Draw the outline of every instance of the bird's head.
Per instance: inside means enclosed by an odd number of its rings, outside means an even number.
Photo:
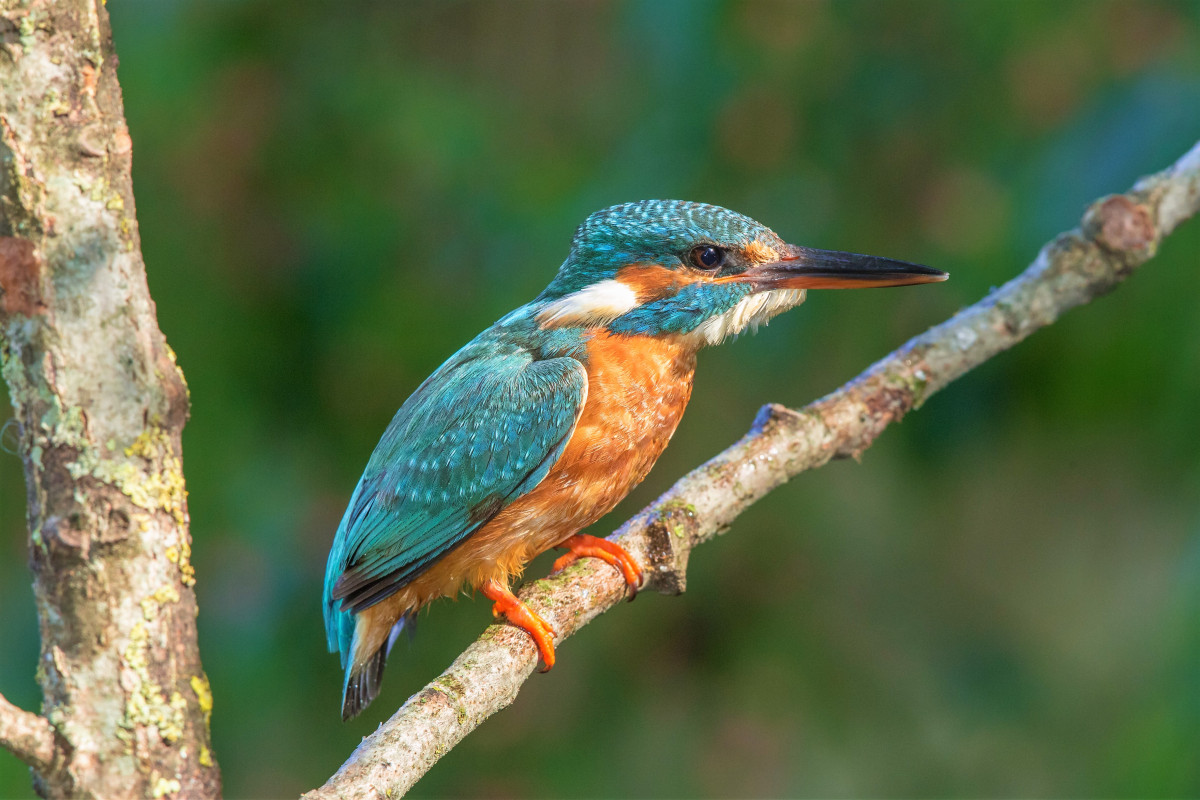
[[[811,249],[787,244],[767,227],[743,215],[716,206],[683,201],[651,200],[614,206],[592,214],[576,231],[568,258],[538,301],[537,321],[544,328],[603,328],[616,334],[685,336],[697,346],[718,342],[802,302],[808,288],[850,288],[896,286],[946,280],[947,273],[906,262],[842,252]]]

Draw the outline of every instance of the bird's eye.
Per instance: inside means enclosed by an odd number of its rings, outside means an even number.
[[[691,251],[690,258],[692,265],[702,270],[711,271],[720,267],[724,261],[725,255],[723,250],[714,246],[701,246],[695,248]]]

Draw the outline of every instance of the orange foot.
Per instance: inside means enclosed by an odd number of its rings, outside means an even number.
[[[494,601],[493,614],[498,617],[502,615],[512,624],[524,630],[530,634],[538,648],[544,667],[541,671],[547,673],[555,664],[555,653],[553,639],[555,632],[552,627],[525,605],[502,584],[495,580],[488,580],[481,588],[482,593],[489,599]]]
[[[608,540],[584,534],[575,534],[556,546],[567,549],[567,553],[557,559],[553,564],[552,571],[561,570],[579,558],[589,556],[601,559],[620,570],[630,591],[629,601],[635,598],[642,581],[642,570],[630,555],[620,546]]]

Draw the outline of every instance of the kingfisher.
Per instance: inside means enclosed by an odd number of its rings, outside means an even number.
[[[620,570],[632,596],[641,582],[641,567],[619,544],[579,532],[610,510],[646,476],[674,433],[691,395],[697,353],[803,302],[808,289],[902,286],[946,280],[947,272],[898,260],[790,245],[754,219],[714,205],[672,200],[651,200],[617,205],[591,214],[576,231],[569,254],[546,289],[531,302],[506,315],[449,358],[401,405],[371,456],[338,527],[327,561],[323,607],[329,650],[339,652],[344,672],[342,718],[352,719],[378,695],[388,654],[401,631],[412,626],[417,611],[435,599],[477,589],[493,603],[493,613],[531,634],[546,671],[555,664],[554,630],[509,590],[530,559],[553,547],[568,551],[552,565],[556,571],[582,556],[600,558]]]

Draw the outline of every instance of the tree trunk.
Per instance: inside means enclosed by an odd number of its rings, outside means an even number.
[[[207,727],[213,703],[196,644],[196,605],[180,438],[188,413],[187,385],[157,324],[142,259],[131,184],[131,140],[126,126],[108,19],[102,0],[0,1],[0,354],[20,433],[28,496],[29,551],[42,643],[37,675],[43,692],[47,735],[20,755],[34,767],[36,789],[46,796],[214,798],[221,790]],[[42,721],[26,713],[35,732]]]

